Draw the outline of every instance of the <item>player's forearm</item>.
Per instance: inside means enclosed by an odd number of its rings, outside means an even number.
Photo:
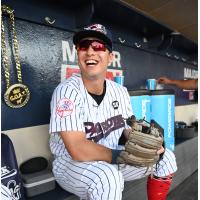
[[[112,159],[112,152],[110,149],[86,139],[87,140],[81,141],[79,145],[77,145],[76,149],[74,149],[73,153],[71,153],[73,160],[80,161],[105,161],[110,163]]]

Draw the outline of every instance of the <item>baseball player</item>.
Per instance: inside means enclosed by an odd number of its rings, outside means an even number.
[[[123,133],[127,135],[130,128],[124,120],[133,114],[129,95],[126,88],[110,80],[106,79],[107,66],[111,63],[113,58],[112,49],[112,40],[110,32],[101,24],[93,24],[84,28],[73,36],[73,41],[76,47],[81,75],[75,74],[58,85],[53,94],[51,104],[50,135],[50,148],[55,157],[53,164],[53,172],[58,183],[62,188],[78,196],[82,199],[97,200],[118,200],[122,199],[122,193],[124,186],[124,181],[129,181],[141,178],[150,174],[146,167],[137,167],[126,165],[116,164],[116,158],[123,147],[118,145],[119,139]],[[177,169],[175,157],[173,153],[166,148],[162,158],[154,169],[154,176],[148,180],[148,196],[149,200],[154,200],[165,199],[174,173]],[[164,150],[162,147],[157,154],[161,154]]]

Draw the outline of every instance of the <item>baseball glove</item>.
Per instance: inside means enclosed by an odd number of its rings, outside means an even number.
[[[127,123],[130,127],[131,125],[132,130],[129,135],[128,138],[127,142],[125,144],[125,150],[121,152],[117,159],[117,163],[123,164],[122,163],[130,165],[137,166],[149,167],[156,163],[159,159],[160,157],[161,156],[157,155],[157,151],[162,147],[163,143],[163,130],[159,125],[159,124],[154,121],[151,121],[150,125],[147,124],[145,120],[141,120],[137,121],[135,117],[133,115],[132,117],[127,119]]]

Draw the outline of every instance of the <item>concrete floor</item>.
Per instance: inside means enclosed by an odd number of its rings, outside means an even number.
[[[167,200],[198,200],[198,170],[191,175],[191,176],[186,179],[179,185],[173,190],[172,190],[168,196]]]

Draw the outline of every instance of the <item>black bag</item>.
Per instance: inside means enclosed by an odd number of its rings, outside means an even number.
[[[13,144],[10,138],[6,135],[2,133],[1,134],[1,194],[3,199],[20,200],[24,200],[24,192],[21,178],[17,162],[14,148]]]

